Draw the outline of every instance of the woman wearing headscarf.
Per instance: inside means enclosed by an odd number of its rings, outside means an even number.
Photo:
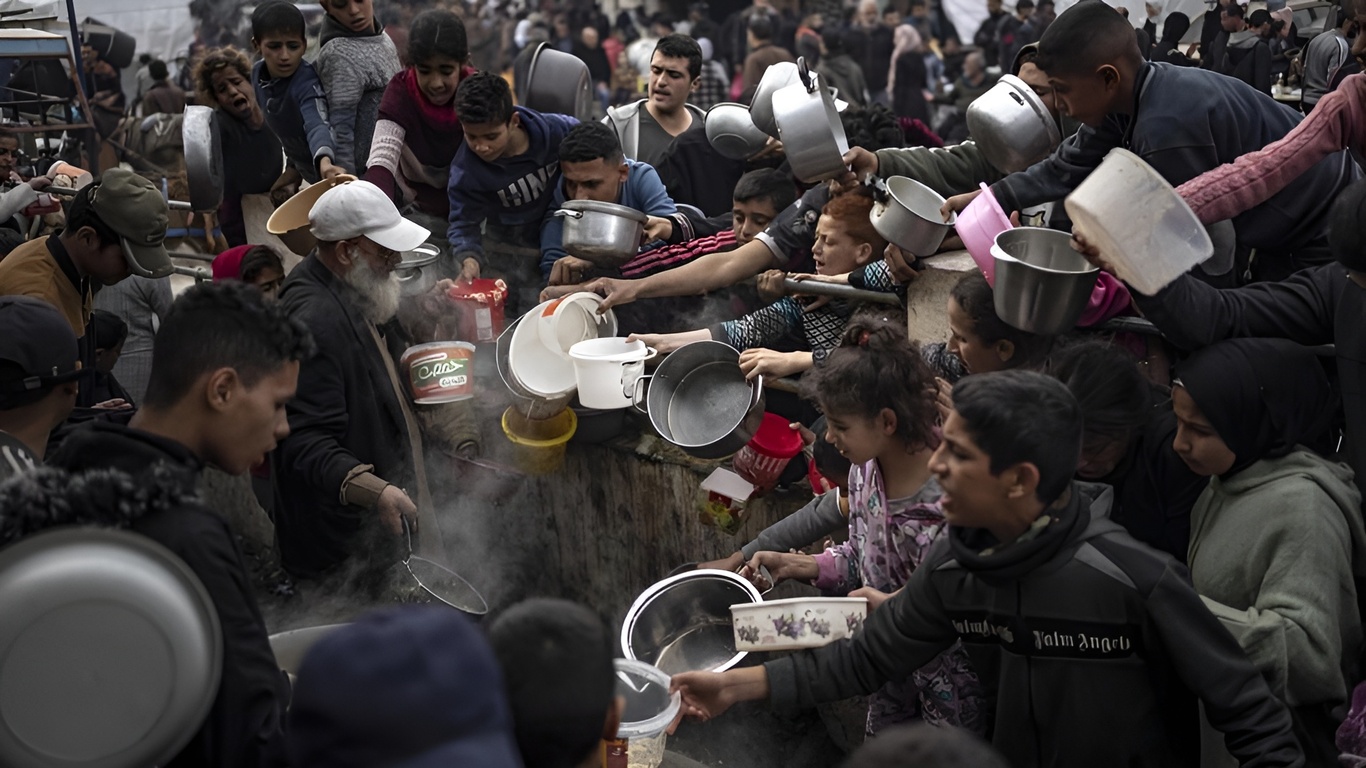
[[[1189,564],[1192,583],[1207,605],[1236,638],[1290,712],[1309,765],[1335,765],[1333,709],[1347,701],[1350,681],[1355,681],[1362,630],[1357,598],[1366,538],[1361,512],[1361,499],[1347,466],[1328,461],[1304,446],[1323,436],[1334,406],[1328,382],[1315,356],[1304,347],[1279,339],[1237,339],[1217,343],[1198,352],[1178,367],[1172,402],[1179,424],[1173,447],[1192,470],[1211,479],[1192,510]],[[1231,763],[1220,738],[1206,727],[1202,744],[1206,767]]]
[[[930,121],[929,110],[925,98],[927,72],[924,60],[922,38],[913,26],[902,23],[894,32],[894,47],[888,74],[888,91],[891,95],[893,110],[898,117],[917,119],[928,125]]]
[[[1190,19],[1186,14],[1179,12],[1173,12],[1167,16],[1163,23],[1161,38],[1153,49],[1151,60],[1169,63],[1180,66],[1196,66],[1196,63],[1179,50],[1179,43],[1190,29]]]

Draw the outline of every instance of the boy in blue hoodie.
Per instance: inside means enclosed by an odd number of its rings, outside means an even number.
[[[270,0],[256,8],[251,17],[253,49],[261,58],[252,68],[252,82],[258,102],[263,109],[267,125],[280,141],[292,169],[310,183],[344,173],[344,169],[334,163],[333,138],[327,115],[327,103],[321,83],[313,65],[303,60],[306,48],[304,16],[294,4],[283,0]]]
[[[551,202],[556,207],[568,200],[588,200],[617,204],[640,211],[649,217],[645,232],[649,249],[669,241],[676,228],[692,226],[686,215],[679,214],[675,204],[655,169],[649,164],[625,158],[621,144],[614,130],[604,123],[580,124],[571,130],[559,147],[561,178]],[[568,254],[562,246],[563,218],[552,216],[546,219],[541,231],[541,273],[553,285],[579,282],[592,263]]]
[[[485,258],[482,223],[491,237],[517,249],[538,249],[540,226],[560,179],[559,143],[579,121],[569,116],[541,113],[519,106],[514,108],[509,84],[496,74],[480,72],[463,79],[456,92],[455,108],[460,117],[465,140],[452,161],[449,185],[450,211],[448,235],[452,261],[464,278],[478,277]],[[503,273],[514,288],[524,290],[535,287],[537,259],[532,257],[490,266]]]

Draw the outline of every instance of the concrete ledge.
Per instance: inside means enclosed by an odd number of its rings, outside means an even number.
[[[908,288],[907,296],[908,334],[910,338],[921,343],[931,343],[948,340],[949,332],[947,313],[947,303],[952,287],[966,274],[976,269],[975,263],[966,250],[945,251],[923,260],[927,267]]]

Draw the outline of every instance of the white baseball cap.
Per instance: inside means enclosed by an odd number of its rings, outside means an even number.
[[[309,212],[311,231],[316,239],[323,242],[337,242],[364,236],[384,248],[399,252],[411,251],[432,236],[427,229],[403,218],[387,195],[374,184],[364,181],[354,181],[333,187],[320,196]]]

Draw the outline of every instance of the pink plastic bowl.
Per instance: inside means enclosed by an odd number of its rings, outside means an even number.
[[[994,261],[990,250],[997,236],[1012,227],[1010,220],[986,184],[980,185],[982,191],[957,217],[956,230],[966,249],[989,283],[994,287]]]

